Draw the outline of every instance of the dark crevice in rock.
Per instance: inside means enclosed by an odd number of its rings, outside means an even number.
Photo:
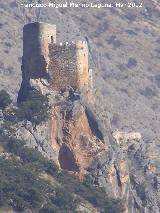
[[[63,144],[60,149],[59,154],[59,159],[60,167],[65,170],[72,171],[79,171],[79,168],[77,164],[76,165],[76,161],[73,154],[69,148],[70,147],[68,147],[64,144]]]
[[[158,188],[158,182],[157,177],[154,177],[153,180],[153,186],[156,191]]]
[[[119,187],[122,188],[122,183],[121,182],[120,175],[119,171],[115,165],[114,167],[116,172],[117,182]]]
[[[94,117],[93,113],[87,109],[85,110],[89,125],[93,134],[102,141],[104,141],[104,138],[102,133],[99,128],[99,126],[95,118]]]
[[[18,94],[17,103],[19,104],[24,101],[25,101],[28,95],[30,88],[31,88],[29,84],[29,81],[25,81],[23,80],[21,84],[21,86]]]
[[[39,145],[41,147],[43,152],[45,152],[45,150],[43,146],[44,145],[40,143],[37,139],[33,132],[28,128],[26,126],[25,124],[24,127],[33,137],[36,142],[38,148]]]
[[[74,107],[73,102],[69,101],[67,101],[66,103],[65,101],[65,105],[64,103],[61,108],[61,112],[63,116],[65,119],[66,120],[68,121],[69,120],[72,118],[73,110],[73,105]]]

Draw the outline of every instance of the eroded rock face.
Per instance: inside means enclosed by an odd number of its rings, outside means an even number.
[[[145,143],[141,138],[141,140],[137,140],[134,138],[126,140],[121,140],[120,144],[115,141],[111,135],[109,142],[110,144],[107,151],[100,156],[99,155],[90,167],[90,176],[95,184],[105,187],[106,191],[110,194],[122,199],[124,203],[125,209],[125,213],[155,213],[159,212],[160,207],[159,198],[160,194],[159,185],[159,168],[157,159],[158,149],[157,153],[153,152],[154,149],[153,144],[147,145]]]
[[[121,144],[122,142],[127,143],[125,142],[133,140],[137,141],[139,141],[143,138],[142,137],[141,133],[137,132],[128,132],[130,133],[126,132],[116,131],[114,132],[113,132],[112,136],[113,136],[118,144]]]
[[[74,173],[80,177],[82,180],[86,174],[89,167],[92,162],[99,155],[105,151],[107,151],[107,145],[105,142],[102,131],[99,127],[99,125],[90,109],[86,105],[88,103],[81,101],[81,96],[86,94],[78,93],[71,88],[72,87],[67,87],[65,91],[62,92],[53,90],[47,82],[42,79],[38,78],[36,79],[30,79],[29,83],[30,87],[34,88],[38,90],[43,94],[49,94],[49,101],[51,108],[51,115],[49,120],[47,124],[42,124],[34,130],[26,127],[22,129],[27,132],[27,138],[29,134],[33,141],[32,145],[35,147],[34,143],[36,143],[35,138],[39,141],[38,149],[42,151],[45,155],[46,146],[44,148],[45,142],[40,140],[44,137],[46,137],[48,141],[48,146],[54,154],[49,156],[57,163],[61,169],[64,169]],[[41,139],[37,134],[38,132],[41,136]],[[44,132],[41,134],[41,130]],[[40,146],[42,143],[42,147]]]
[[[98,133],[96,128],[90,126],[89,118],[87,115],[85,107],[78,101],[72,102],[68,101],[63,104],[57,106],[53,108],[53,113],[51,123],[51,143],[53,150],[56,150],[58,154],[57,162],[58,162],[60,167],[69,171],[72,171],[78,174],[80,178],[83,178],[86,173],[86,171],[93,160],[96,156],[106,150],[107,150],[107,146],[104,142],[102,136],[99,139],[100,131]]]
[[[53,159],[56,162],[60,169],[63,169],[77,176],[83,181],[85,176],[89,176],[94,184],[105,188],[106,192],[111,196],[122,199],[125,207],[125,213],[157,213],[159,210],[159,203],[158,198],[160,190],[159,189],[159,175],[156,164],[157,154],[152,151],[154,147],[145,145],[139,132],[127,132],[117,131],[113,133],[110,128],[106,129],[103,129],[103,125],[100,125],[102,121],[97,119],[94,109],[80,98],[84,95],[81,93],[77,94],[75,91],[68,88],[62,92],[53,91],[42,79],[30,79],[30,85],[45,94],[50,93],[49,100],[52,109],[51,112],[51,116],[48,122],[41,125],[34,129],[31,124],[28,124],[17,132],[17,137],[22,138],[29,138],[29,146],[36,148],[46,156]]]

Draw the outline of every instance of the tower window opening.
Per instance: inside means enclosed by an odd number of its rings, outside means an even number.
[[[53,36],[51,36],[51,43],[53,43]]]

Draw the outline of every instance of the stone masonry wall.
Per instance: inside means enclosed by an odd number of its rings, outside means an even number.
[[[75,45],[68,45],[70,46],[65,45],[61,46],[56,44],[50,44],[49,47],[49,59],[50,59],[48,67],[48,71],[50,78],[49,82],[51,87],[52,88],[57,90],[62,89],[66,86],[71,86],[74,88],[76,88],[78,80],[78,76],[77,76],[75,71],[77,70],[76,61],[76,49]]]
[[[48,72],[50,79],[50,84],[53,89],[60,90],[66,87],[66,86],[70,86],[74,88],[75,89],[82,89],[86,84],[87,86],[89,81],[88,64],[88,49],[84,47],[82,42],[77,42],[79,43],[54,44],[50,44],[49,47],[49,59]]]
[[[56,26],[51,24],[35,22],[36,23],[31,23],[24,26],[23,31],[23,56],[22,65],[23,77],[26,78],[45,78],[48,69],[48,65],[49,57],[48,59],[49,52],[48,45],[51,43],[55,43],[56,41]]]

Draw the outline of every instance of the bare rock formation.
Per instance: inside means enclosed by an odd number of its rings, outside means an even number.
[[[66,105],[56,106],[54,109],[51,124],[51,140],[52,148],[58,150],[58,158],[57,160],[59,164],[60,168],[77,173],[82,179],[86,173],[86,171],[91,163],[97,155],[101,154],[103,151],[107,150],[107,146],[104,143],[102,134],[97,131],[99,131],[96,126],[92,127],[90,122],[91,122],[89,117],[87,114],[85,107],[84,108],[78,100],[74,103],[69,103],[72,104],[68,106],[69,102],[65,103]]]

